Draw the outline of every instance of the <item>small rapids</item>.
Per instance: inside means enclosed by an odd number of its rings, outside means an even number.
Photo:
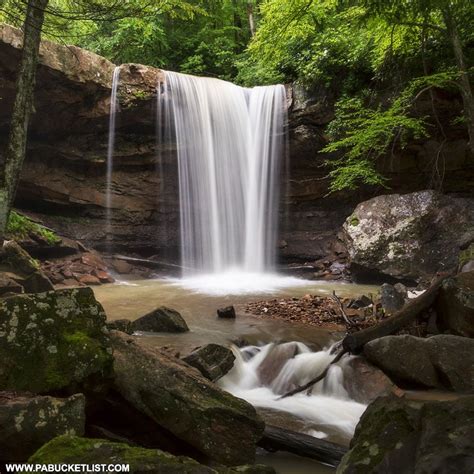
[[[315,353],[305,344],[296,341],[280,344],[273,343],[262,346],[247,346],[240,349],[233,348],[236,358],[233,369],[219,382],[222,388],[238,397],[245,399],[264,414],[270,412],[285,412],[293,420],[299,421],[300,431],[319,438],[328,438],[346,443],[352,436],[356,425],[366,406],[350,399],[344,385],[344,366],[347,362],[347,358],[332,366],[325,378],[314,386],[310,394],[303,392],[287,398],[279,398],[285,393],[308,382],[320,374],[335,357],[332,352],[333,346]]]

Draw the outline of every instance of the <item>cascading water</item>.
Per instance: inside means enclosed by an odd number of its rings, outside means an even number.
[[[110,241],[111,237],[112,197],[112,185],[113,163],[115,143],[115,135],[116,113],[119,109],[119,104],[117,99],[120,71],[120,66],[116,66],[114,70],[112,80],[112,87],[110,101],[109,126],[107,156],[106,183],[106,223],[105,227],[106,235],[106,242],[107,250],[110,254],[111,249],[111,245]]]
[[[287,412],[301,422],[300,430],[316,437],[330,437],[340,442],[347,442],[352,436],[356,425],[366,406],[351,400],[344,386],[344,369],[347,359],[343,359],[337,364],[333,365],[324,379],[314,386],[311,394],[302,393],[282,399],[281,395],[308,382],[320,374],[335,357],[330,348],[315,353],[303,343],[290,342],[283,344],[268,344],[262,347],[250,346],[233,350],[236,357],[233,369],[219,382],[222,388],[262,409]]]
[[[196,77],[166,71],[160,107],[165,121],[171,116],[174,125],[179,173],[179,184],[182,263],[186,276],[198,274],[219,274],[233,270],[254,274],[271,270],[274,264],[280,165],[285,146],[286,96],[284,87],[280,85],[246,89],[218,79]]]

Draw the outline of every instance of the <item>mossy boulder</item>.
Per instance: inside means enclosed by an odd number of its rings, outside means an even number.
[[[11,296],[0,302],[0,390],[23,390],[35,393],[44,393],[62,389],[76,390],[81,389],[94,390],[99,389],[111,375],[112,365],[112,357],[105,328],[105,314],[103,308],[96,300],[90,287],[52,291],[43,293]]]
[[[117,331],[111,331],[111,339],[114,352],[114,368],[116,389],[130,404],[176,436],[197,449],[214,461],[228,465],[237,465],[254,462],[256,443],[262,436],[264,425],[253,407],[245,401],[223,391],[203,377],[198,371],[183,362],[156,349],[139,345],[133,337]]]
[[[68,436],[60,436],[47,444],[40,449],[29,459],[29,463],[34,464],[128,464],[130,468],[129,472],[136,474],[142,473],[179,474],[211,474],[217,472],[212,469],[198,463],[190,458],[182,456],[175,456],[157,449],[147,449],[139,447],[132,447],[126,444],[99,439],[90,439]]]
[[[405,194],[381,195],[359,204],[343,225],[343,240],[349,255],[352,270],[366,273],[371,271],[388,275],[392,277],[413,279],[428,278],[438,272],[448,272],[457,269],[460,250],[474,240],[474,199],[455,198],[430,190]]]
[[[113,442],[101,439],[90,439],[71,436],[60,436],[39,449],[29,460],[29,464],[85,464],[89,465],[98,464],[129,464],[129,473],[136,474],[239,474],[275,474],[274,468],[260,465],[248,465],[235,468],[228,468],[224,466],[218,466],[210,467],[203,465],[188,457],[182,456],[175,456],[157,449],[147,449],[140,447],[133,447],[123,443]]]
[[[369,474],[382,473],[389,474],[412,473],[418,474],[471,472],[474,467],[474,395],[453,401],[439,402],[418,402],[394,398],[379,398],[368,407],[357,426],[351,445],[350,451],[345,455],[337,469],[337,474]]]
[[[84,434],[85,416],[85,397],[80,393],[67,398],[57,398],[49,396],[39,396],[26,393],[8,392],[0,392],[0,462],[6,462],[25,461],[39,448],[54,438],[61,435],[80,435]]]

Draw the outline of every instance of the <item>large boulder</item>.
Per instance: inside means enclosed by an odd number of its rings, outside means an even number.
[[[176,456],[157,449],[147,449],[140,447],[130,446],[126,444],[99,439],[80,438],[75,436],[60,436],[44,446],[29,459],[29,464],[85,464],[89,465],[110,464],[127,464],[131,474],[236,474],[275,474],[274,468],[262,465],[245,465],[234,468],[228,468],[224,466],[216,466],[210,467],[203,465],[188,457],[182,456]]]
[[[474,337],[474,271],[461,273],[454,277],[445,279],[441,287],[437,303],[437,323],[442,330],[447,330],[455,334],[468,337]]]
[[[91,439],[68,436],[61,436],[51,441],[40,449],[29,459],[29,463],[34,464],[128,464],[130,473],[171,474],[211,474],[217,471],[202,465],[190,458],[182,456],[174,456],[158,449],[147,449],[139,447],[133,447],[123,443],[118,443],[100,439]]]
[[[182,358],[186,363],[198,369],[204,377],[212,381],[216,381],[228,373],[234,365],[235,357],[231,349],[220,345],[211,343],[196,349],[194,351]]]
[[[33,453],[47,442],[60,435],[83,435],[85,422],[85,397],[80,393],[64,399],[47,396],[36,396],[26,393],[21,394],[12,392],[0,392],[0,461],[26,461]]]
[[[23,390],[38,393],[50,392],[54,390],[83,388],[94,390],[99,389],[111,373],[112,363],[112,356],[105,330],[105,314],[103,308],[96,300],[90,287],[60,290],[28,295],[18,295],[7,298],[0,302],[0,390]]]
[[[185,321],[180,314],[180,313],[173,309],[162,306],[143,316],[132,322],[132,327],[133,331],[160,332],[167,332],[176,333],[190,331]]]
[[[379,196],[359,204],[343,225],[343,239],[347,248],[353,269],[376,271],[392,277],[417,279],[421,277],[427,277],[438,272],[448,272],[456,269],[460,250],[474,239],[474,199],[455,198],[432,191],[421,191],[403,195],[397,194]]]
[[[229,465],[245,464],[254,460],[256,443],[261,437],[264,426],[253,407],[248,403],[221,390],[207,380],[195,369],[181,361],[155,349],[140,346],[133,338],[117,331],[111,331],[111,338],[114,352],[115,387],[128,402],[179,438],[192,445],[212,460]]]
[[[461,392],[470,392],[474,390],[474,339],[451,335],[438,335],[427,338],[421,338],[409,335],[401,335],[399,336],[388,336],[376,339],[368,343],[364,347],[363,353],[368,360],[381,369],[394,380],[404,384],[437,388],[444,388]]]
[[[465,473],[472,472],[474,468],[474,396],[447,402],[417,402],[393,398],[379,398],[367,408],[356,429],[349,452],[345,455],[337,469],[337,474],[369,474],[382,473],[389,474],[412,473],[416,474],[447,473]]]
[[[25,292],[32,293],[48,291],[54,289],[53,285],[46,275],[40,270],[39,262],[34,259],[16,242],[12,240],[4,243],[0,250],[0,272],[4,272],[3,278],[7,278],[15,282],[23,288]]]

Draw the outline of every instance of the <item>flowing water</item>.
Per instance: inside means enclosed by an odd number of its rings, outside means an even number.
[[[191,290],[178,279],[130,281],[94,288],[95,294],[104,307],[110,319],[128,318],[133,320],[161,305],[169,306],[178,310],[187,321],[190,331],[182,334],[154,333],[142,334],[142,343],[155,347],[166,347],[174,352],[183,354],[198,346],[212,342],[227,345],[237,341],[245,346],[238,349],[234,346],[236,361],[233,370],[220,381],[222,388],[252,403],[266,420],[271,423],[346,445],[365,406],[349,399],[344,387],[344,359],[332,368],[325,380],[314,387],[311,397],[303,393],[286,399],[279,400],[280,395],[314,377],[332,360],[331,345],[342,337],[341,333],[333,332],[310,326],[269,319],[258,319],[244,312],[245,303],[272,297],[300,297],[308,294],[330,295],[334,289],[342,298],[377,292],[377,287],[346,284],[302,281],[299,286],[274,290],[270,293],[231,295]],[[313,461],[281,453],[270,455],[260,451],[258,460],[275,466],[279,474],[315,473],[322,474],[332,470]],[[234,303],[238,317],[234,320],[221,320],[216,317],[216,309]]]
[[[188,352],[197,346],[213,342],[232,346],[236,356],[235,368],[219,382],[222,388],[252,403],[266,420],[315,436],[347,444],[365,407],[349,399],[344,387],[344,360],[333,366],[323,382],[316,385],[310,395],[301,394],[281,400],[281,395],[318,375],[334,357],[330,346],[342,336],[317,328],[274,320],[258,319],[244,312],[244,303],[274,297],[302,296],[308,293],[329,295],[335,288],[339,296],[353,296],[376,291],[374,287],[310,282],[274,273],[281,166],[285,155],[287,110],[285,88],[280,85],[246,89],[221,80],[165,72],[165,80],[157,86],[157,144],[175,143],[179,182],[180,238],[183,278],[125,282],[94,289],[110,319],[135,319],[163,304],[177,309],[187,321],[190,331],[183,334],[142,334],[142,343],[170,349],[180,353]],[[112,199],[111,195],[119,67],[114,71],[111,99],[107,164],[106,231],[110,234]],[[258,460],[274,465],[280,474],[323,473],[329,470],[314,462],[283,454],[269,456],[260,452]],[[236,306],[238,317],[234,320],[216,319],[216,309],[230,304]],[[158,159],[157,173],[163,173],[164,168]],[[242,348],[231,345],[238,340]]]
[[[112,88],[110,101],[109,120],[109,129],[108,138],[107,157],[106,180],[106,220],[105,225],[107,244],[107,250],[110,254],[111,249],[109,244],[111,237],[112,199],[112,185],[113,163],[115,144],[115,136],[116,114],[119,109],[117,94],[119,82],[120,66],[116,66],[114,70],[112,80]]]
[[[281,85],[247,89],[222,80],[165,72],[165,85],[160,84],[159,97],[160,123],[174,124],[179,174],[179,189],[181,236],[181,257],[186,276],[208,274],[221,274],[223,278],[232,279],[231,274],[261,274],[272,269],[275,258],[277,227],[276,218],[278,209],[280,164],[284,155],[287,106],[285,88]]]

